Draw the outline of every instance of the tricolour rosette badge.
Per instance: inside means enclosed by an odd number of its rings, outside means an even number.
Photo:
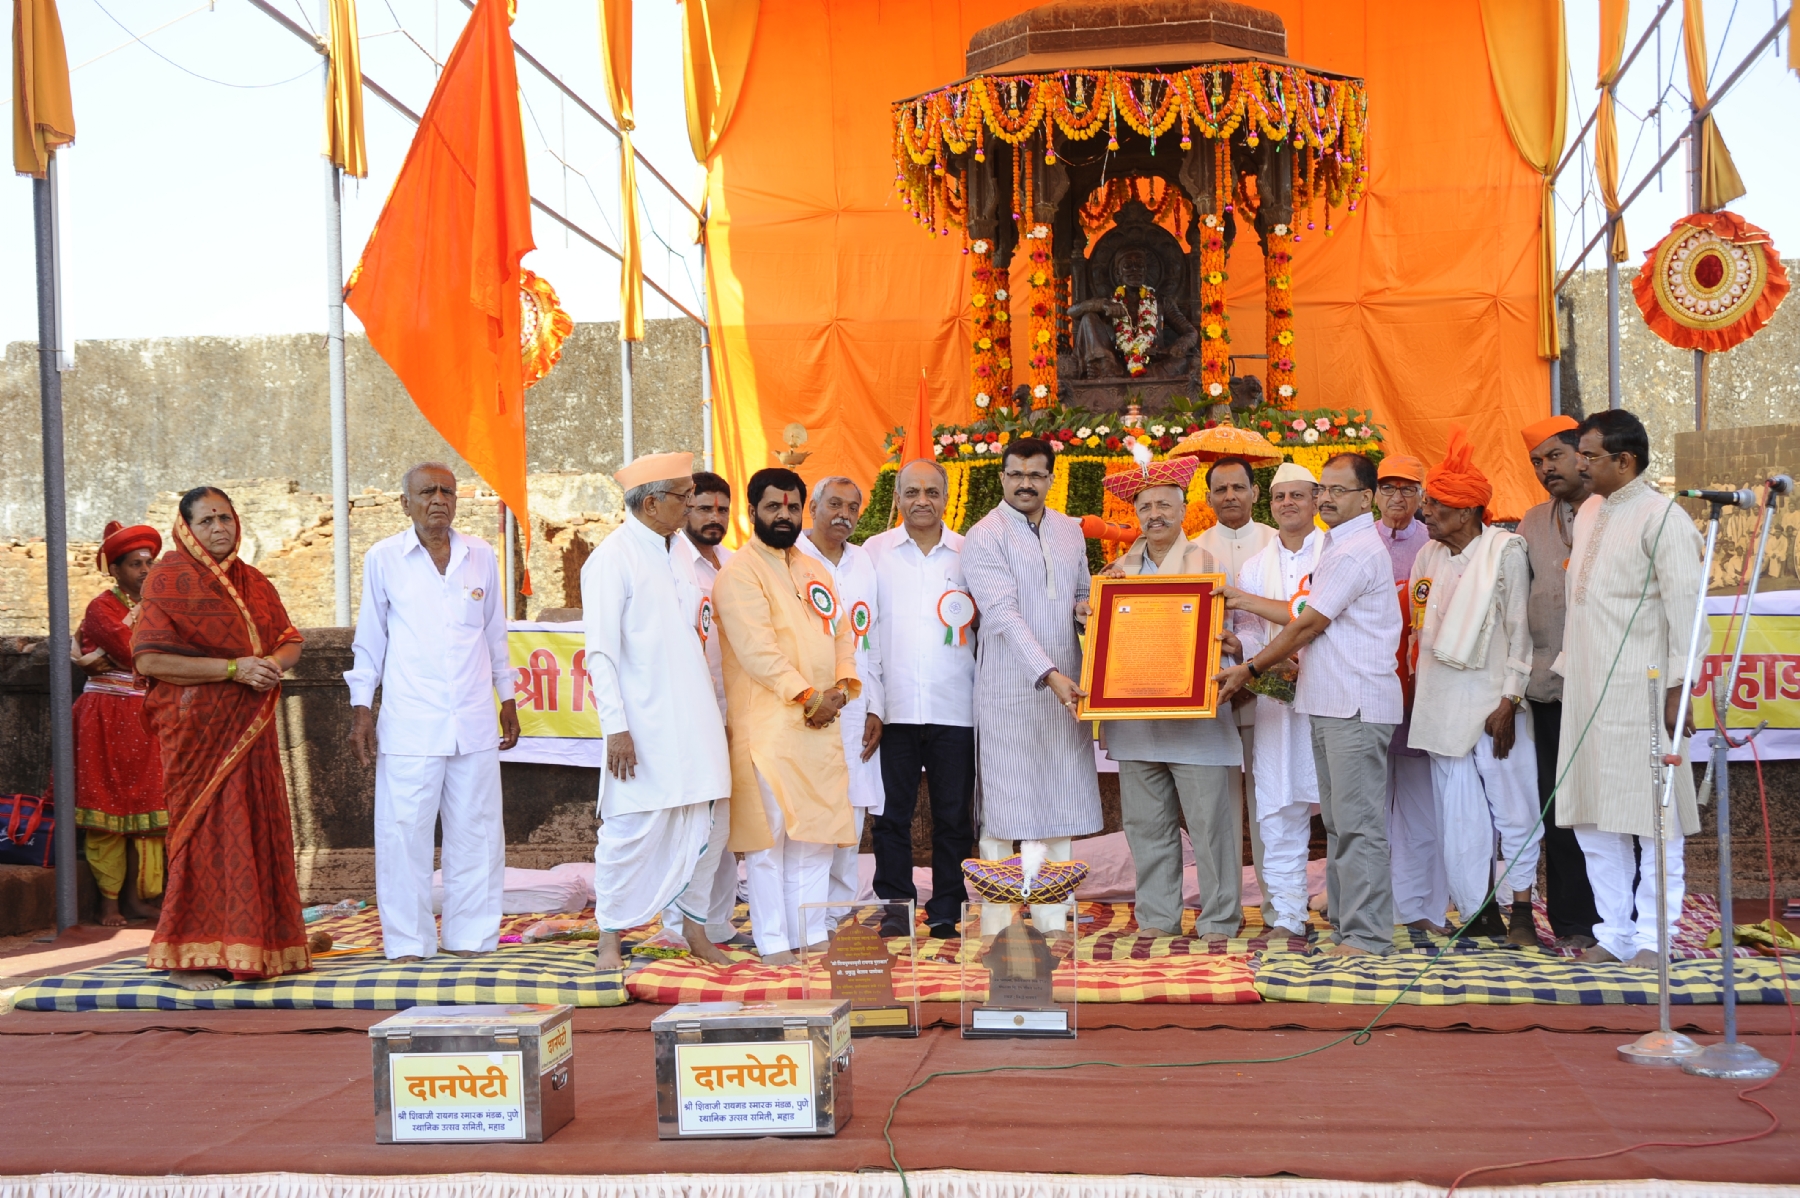
[[[944,644],[967,644],[967,630],[975,618],[976,606],[972,598],[967,592],[953,589],[943,593],[937,604],[938,617],[946,629]]]
[[[827,635],[835,635],[835,622],[838,610],[838,601],[831,588],[823,580],[814,579],[808,583],[805,593],[807,602],[823,622]]]

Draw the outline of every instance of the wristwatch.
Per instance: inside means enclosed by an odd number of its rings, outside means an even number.
[[[1509,701],[1519,710],[1524,710],[1526,707],[1526,699],[1521,695],[1517,695],[1509,694],[1502,697]]]

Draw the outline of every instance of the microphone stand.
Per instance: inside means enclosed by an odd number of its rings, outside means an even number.
[[[1735,932],[1733,909],[1728,775],[1728,749],[1746,744],[1766,726],[1766,721],[1734,743],[1727,732],[1727,719],[1778,497],[1786,488],[1771,479],[1767,489],[1742,620],[1738,628],[1733,654],[1727,671],[1713,682],[1714,729],[1709,742],[1713,761],[1719,861],[1719,892],[1724,1040],[1680,1062],[1683,1071],[1692,1075],[1728,1079],[1759,1079],[1773,1076],[1781,1066],[1737,1039],[1734,966]],[[1712,504],[1713,527],[1718,526],[1720,504]],[[1702,577],[1702,604],[1710,573]]]

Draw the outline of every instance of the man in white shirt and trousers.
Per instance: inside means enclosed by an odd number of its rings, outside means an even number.
[[[1269,938],[1307,938],[1309,934],[1307,869],[1312,815],[1318,808],[1318,792],[1309,719],[1290,702],[1259,694],[1254,705],[1256,734],[1247,764],[1254,777],[1255,817],[1262,834],[1264,891],[1261,917]],[[1324,535],[1316,526],[1317,480],[1306,467],[1286,461],[1276,471],[1271,486],[1271,508],[1278,536],[1248,560],[1236,576],[1236,588],[1246,595],[1272,600],[1295,612],[1304,606]],[[1245,656],[1255,655],[1278,635],[1282,626],[1246,610],[1231,614]]]
[[[923,913],[933,938],[954,939],[967,893],[961,862],[973,856],[975,608],[962,568],[963,537],[942,522],[948,496],[948,473],[937,462],[918,458],[900,467],[894,489],[902,524],[868,539],[864,546],[875,563],[880,617],[875,631],[881,658],[884,722],[880,757],[885,797],[881,813],[874,819],[875,895],[885,902],[919,901],[913,877],[913,821],[923,772],[930,802],[932,888]],[[903,935],[907,931],[891,917],[884,920],[884,935]]]
[[[796,547],[827,569],[841,609],[838,619],[848,619],[855,644],[856,671],[862,682],[861,694],[841,709],[839,723],[849,780],[848,791],[855,843],[836,848],[829,877],[829,899],[846,907],[832,911],[835,916],[845,914],[858,891],[858,860],[865,815],[880,816],[884,801],[880,757],[884,713],[880,655],[874,629],[880,618],[874,561],[864,547],[848,542],[860,515],[863,495],[852,480],[838,475],[815,483],[810,500],[811,526],[800,536]]]
[[[705,935],[706,910],[689,905],[686,892],[709,842],[714,804],[732,792],[725,733],[699,632],[703,597],[690,572],[678,570],[670,546],[683,526],[693,489],[692,453],[663,453],[638,458],[613,476],[625,491],[626,519],[587,558],[580,575],[588,670],[607,754],[598,803],[601,821],[595,853],[596,918],[600,933],[595,970],[621,968],[620,933],[647,923],[673,902],[681,909],[684,937],[695,957],[715,963],[728,962]]]
[[[1429,752],[1448,895],[1461,917],[1464,935],[1503,935],[1512,945],[1537,946],[1531,898],[1542,836],[1537,799],[1537,762],[1524,693],[1531,671],[1531,640],[1528,619],[1530,572],[1524,538],[1483,523],[1493,486],[1472,463],[1472,448],[1462,427],[1453,428],[1444,461],[1427,473],[1421,514],[1432,538],[1415,559],[1410,581],[1415,632],[1415,699],[1408,745]],[[1496,828],[1511,902],[1511,929],[1501,923],[1496,907],[1486,902],[1492,883]]]
[[[352,747],[362,765],[376,764],[375,824],[377,900],[387,958],[410,963],[436,954],[440,941],[432,903],[434,828],[442,820],[442,945],[450,955],[470,956],[497,948],[504,882],[505,846],[498,752],[516,744],[519,732],[506,637],[506,614],[495,554],[485,541],[453,531],[458,482],[448,466],[426,462],[409,470],[402,482],[402,508],[414,526],[376,544],[365,555],[361,605],[353,645],[354,667],[345,673],[353,708]],[[383,690],[379,722],[371,710],[377,685]],[[497,729],[494,708],[496,693],[502,699]]]
[[[730,483],[715,473],[700,471],[693,474],[694,485],[682,531],[670,541],[670,555],[678,578],[693,584],[701,593],[700,615],[696,621],[722,719],[727,720],[720,639],[716,625],[713,590],[718,574],[734,552],[722,545],[730,520]],[[753,939],[737,931],[731,921],[737,901],[738,861],[728,847],[730,824],[729,800],[715,801],[707,847],[696,867],[685,901],[692,910],[704,910],[708,942],[734,948],[751,948]],[[663,912],[664,928],[685,932],[685,918],[673,904]]]

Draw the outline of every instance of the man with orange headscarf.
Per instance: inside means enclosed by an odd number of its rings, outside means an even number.
[[[1428,753],[1449,896],[1462,918],[1464,935],[1504,936],[1511,944],[1537,945],[1531,901],[1541,835],[1536,796],[1536,755],[1523,692],[1531,671],[1531,643],[1527,615],[1530,574],[1523,538],[1484,522],[1493,486],[1473,463],[1473,448],[1460,426],[1452,431],[1445,459],[1426,474],[1421,514],[1432,539],[1415,557],[1410,584],[1415,661],[1415,697],[1408,746]],[[1489,902],[1497,828],[1513,907],[1510,931]]]
[[[112,576],[114,585],[91,600],[77,634],[77,662],[89,676],[73,711],[76,764],[76,825],[84,830],[84,853],[101,892],[101,924],[121,927],[130,919],[155,919],[155,902],[163,894],[164,838],[168,822],[159,745],[143,725],[144,687],[132,668],[131,637],[144,581],[163,543],[158,531],[147,525],[124,527],[115,520],[106,526],[98,566]]]

